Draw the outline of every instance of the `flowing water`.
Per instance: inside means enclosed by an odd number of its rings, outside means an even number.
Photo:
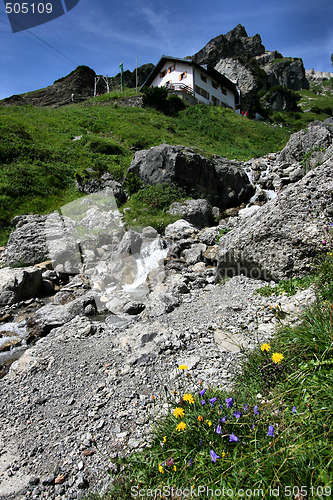
[[[11,322],[10,323],[0,324],[0,365],[4,365],[6,363],[11,362],[18,358],[24,351],[27,347],[26,341],[27,333],[24,322],[21,323]]]

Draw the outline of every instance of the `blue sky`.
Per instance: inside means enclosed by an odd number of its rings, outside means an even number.
[[[48,86],[83,63],[95,70],[97,74],[113,76],[119,72],[119,63],[123,61],[125,69],[133,70],[138,58],[138,66],[150,62],[156,64],[162,54],[184,57],[195,53],[214,37],[228,32],[240,23],[244,26],[249,36],[259,33],[267,50],[277,50],[285,56],[302,58],[306,69],[313,68],[317,70],[333,72],[331,57],[333,50],[333,0],[240,0],[236,2],[223,0],[169,0],[165,2],[158,0],[137,1],[129,0],[80,0],[77,6],[63,16],[28,31],[12,33],[5,11],[4,3],[0,1],[0,99],[12,95],[34,90]]]

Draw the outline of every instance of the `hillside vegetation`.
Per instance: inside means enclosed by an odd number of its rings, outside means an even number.
[[[283,149],[292,131],[305,125],[299,116],[279,119],[289,126],[284,127],[252,121],[236,114],[231,110],[201,105],[188,107],[172,117],[154,109],[120,106],[116,103],[121,93],[115,92],[108,95],[92,99],[84,104],[74,104],[55,109],[26,106],[0,107],[0,222],[1,242],[5,243],[12,218],[16,215],[26,213],[47,213],[80,196],[75,186],[75,179],[78,174],[81,179],[90,175],[89,168],[99,173],[110,172],[117,181],[124,181],[124,175],[135,151],[163,143],[180,144],[197,149],[207,155],[215,154],[232,159],[245,160]],[[134,91],[127,90],[123,96],[135,95]],[[311,113],[308,122],[319,116]]]

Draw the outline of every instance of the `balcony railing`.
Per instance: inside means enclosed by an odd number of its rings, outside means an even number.
[[[184,92],[193,96],[193,90],[190,86],[180,83],[166,83],[165,87],[170,91],[180,92]]]

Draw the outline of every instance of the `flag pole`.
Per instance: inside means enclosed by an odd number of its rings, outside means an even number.
[[[121,62],[119,66],[121,70],[121,92],[123,92],[123,62]]]

